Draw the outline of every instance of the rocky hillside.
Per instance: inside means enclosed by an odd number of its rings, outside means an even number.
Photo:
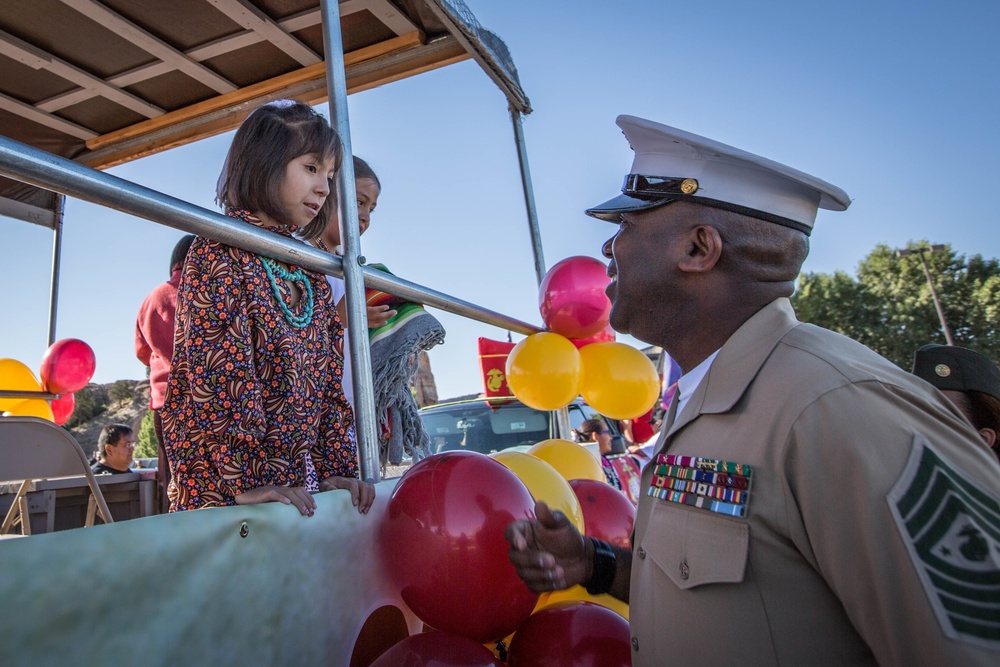
[[[120,380],[114,383],[104,384],[91,384],[76,394],[77,408],[67,425],[87,455],[92,454],[97,449],[97,442],[101,429],[106,425],[112,423],[122,423],[131,426],[138,435],[141,421],[149,408],[149,380]],[[79,416],[95,413],[80,423],[76,423]]]

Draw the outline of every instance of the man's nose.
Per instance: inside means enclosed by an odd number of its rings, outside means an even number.
[[[602,255],[608,259],[612,259],[613,255],[612,249],[612,245],[615,237],[613,236],[607,240],[602,247]]]

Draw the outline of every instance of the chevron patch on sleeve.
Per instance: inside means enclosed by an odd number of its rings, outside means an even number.
[[[981,491],[934,452],[926,439],[918,435],[915,439],[910,457],[899,479],[887,497],[898,528],[945,636],[995,650],[1000,648],[1000,500]]]

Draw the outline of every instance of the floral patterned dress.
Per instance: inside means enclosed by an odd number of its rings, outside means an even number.
[[[261,259],[253,253],[199,237],[189,250],[179,290],[174,351],[165,402],[162,409],[164,445],[172,476],[168,491],[172,511],[235,504],[234,496],[264,485],[316,487],[317,481],[332,476],[358,477],[357,451],[348,436],[354,417],[342,388],[343,358],[338,350],[344,334],[325,275],[306,273],[314,295],[312,321],[301,330],[287,322]],[[265,225],[244,210],[228,214],[271,232],[291,238],[290,227]],[[304,290],[295,306],[287,286],[279,279],[277,288],[286,306],[296,315],[303,314],[307,298]]]

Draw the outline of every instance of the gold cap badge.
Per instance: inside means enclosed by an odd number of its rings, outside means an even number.
[[[680,185],[680,191],[686,195],[690,195],[696,192],[699,188],[698,180],[693,179],[689,178],[688,179],[684,179]]]
[[[945,364],[937,364],[934,369],[936,374],[941,377],[947,377],[951,374],[951,370],[949,366]]]

